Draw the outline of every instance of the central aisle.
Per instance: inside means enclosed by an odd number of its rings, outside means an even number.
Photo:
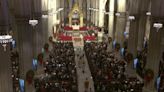
[[[90,92],[94,92],[94,84],[91,74],[87,59],[86,58],[85,54],[83,50],[78,48],[75,48],[75,57],[76,67],[77,75],[78,79],[77,77],[78,81],[77,79],[78,83],[78,92]],[[87,90],[88,91],[85,91],[85,88],[84,84],[86,81],[87,79],[89,82],[89,86]]]

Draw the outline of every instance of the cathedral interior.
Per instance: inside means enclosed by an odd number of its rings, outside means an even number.
[[[0,64],[0,88],[0,92],[164,92],[164,26],[164,0],[0,0]]]

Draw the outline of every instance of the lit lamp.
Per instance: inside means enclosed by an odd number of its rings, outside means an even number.
[[[47,19],[48,17],[48,15],[47,14],[43,14],[42,17],[43,19]]]
[[[93,8],[89,8],[89,10],[93,10]]]
[[[121,15],[120,13],[115,13],[115,14],[117,17]]]
[[[36,26],[38,24],[38,20],[32,19],[34,20],[29,20],[29,24],[33,26]]]
[[[13,40],[11,35],[0,35],[0,45],[1,43],[4,48],[4,51],[6,51],[6,47],[8,43],[12,42]]]
[[[146,15],[149,16],[151,15],[151,12],[147,12]]]
[[[158,30],[157,31],[158,33],[159,29],[163,27],[163,24],[161,23],[154,23],[153,26],[154,27]]]
[[[128,19],[131,20],[135,20],[135,17],[133,16],[129,16]]]

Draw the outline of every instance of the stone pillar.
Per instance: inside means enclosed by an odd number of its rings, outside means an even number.
[[[48,37],[53,36],[53,28],[54,28],[54,30],[56,30],[56,26],[54,26],[57,23],[57,14],[53,14],[48,17]],[[48,9],[53,9],[53,11],[57,11],[57,7],[56,4],[57,4],[57,0],[51,0],[51,1],[49,1],[49,6],[48,6],[49,8]],[[54,27],[53,26],[54,26]]]
[[[133,54],[134,57],[136,57],[137,53],[137,47],[138,41],[138,37],[139,23],[140,16],[139,13],[139,7],[142,2],[142,0],[132,0],[134,1],[130,0],[129,2],[130,6],[129,11],[129,16],[133,16],[135,18],[133,19],[129,17],[130,21],[131,19],[130,24],[129,34],[128,45],[128,51]]]
[[[148,49],[147,61],[146,68],[148,69],[152,69],[154,73],[155,76],[154,77],[153,81],[146,86],[147,89],[152,90],[154,90],[151,92],[158,92],[156,91],[155,90],[154,83],[156,82],[157,74],[158,76],[159,67],[159,63],[161,54],[161,50],[163,45],[162,41],[162,37],[164,37],[164,28],[159,29],[158,33],[157,30],[154,26],[153,28],[153,23],[155,23],[161,21],[160,23],[162,22],[164,25],[164,19],[157,18],[156,20],[156,18],[152,18],[151,25],[150,35]]]
[[[137,45],[138,33],[137,35],[138,31],[139,27],[138,29],[139,25],[139,16],[138,15],[133,17],[135,17],[135,19],[130,21],[130,27],[129,32],[128,45],[128,52],[132,53],[134,57],[136,56],[137,52]]]
[[[61,22],[64,22],[64,16],[65,18],[64,13],[64,7],[65,7],[64,4],[65,0],[61,0],[60,7],[61,5],[61,9],[62,7],[63,9],[61,12],[61,17],[60,18]]]
[[[150,30],[150,16],[148,16],[146,20],[146,25],[145,36],[147,40],[149,40]]]
[[[124,38],[124,34],[126,23],[126,16],[125,11],[124,13],[120,13],[121,15],[116,17],[116,27],[115,38],[116,42],[118,42],[121,46],[122,47],[123,46]]]
[[[113,40],[114,28],[114,16],[115,4],[115,0],[110,0],[109,5],[109,13],[111,13],[107,16],[109,16],[108,25],[108,36],[112,38]],[[109,46],[109,49],[111,52],[112,48],[112,41]]]
[[[95,26],[98,26],[99,20],[98,15],[99,17],[98,11],[94,11],[95,15],[94,13],[94,22]],[[99,0],[95,0],[94,3],[95,1],[95,9],[99,9]]]
[[[43,31],[44,37],[45,38],[43,42],[44,43],[48,41],[48,31],[49,33],[48,28],[48,18],[42,18],[41,21],[42,26],[42,30],[45,30]],[[45,0],[42,0],[41,4],[42,3],[41,11],[42,10],[43,11],[48,11],[48,7],[49,1]],[[49,15],[48,12],[47,13],[47,15]]]
[[[96,12],[96,11],[91,10],[91,21],[95,26],[95,22],[96,18],[95,20]],[[92,6],[91,8],[96,8],[96,1],[91,0],[92,3],[93,1]]]
[[[1,43],[0,46],[0,63],[1,61],[0,68],[0,92],[13,92],[12,84],[12,80],[11,75],[12,71],[10,58],[11,53],[10,48],[10,44],[7,44],[6,49],[6,51],[4,51],[4,49]],[[9,22],[10,24],[9,20],[10,16],[9,18],[9,7],[7,3],[9,3],[5,0],[0,0],[0,26],[1,24],[0,28],[0,31],[3,33],[7,33],[7,32],[9,29]]]
[[[99,0],[98,4],[99,4],[98,8],[99,6],[99,21],[98,26],[100,27],[104,27],[104,15],[105,5],[107,1],[108,0]]]
[[[116,27],[115,38],[116,42],[120,43],[121,47],[123,45],[124,39],[124,34],[126,23],[126,0],[117,0],[117,12],[118,14],[116,18]]]
[[[140,15],[139,23],[138,38],[138,43],[137,50],[141,51],[143,49],[144,43],[144,39],[146,30],[147,18],[148,17],[150,16],[147,14],[147,11],[151,11],[149,9],[150,4],[150,0],[145,0],[143,1],[142,2],[140,5],[139,11]]]
[[[151,27],[150,31],[149,42],[148,48],[147,63],[146,68],[152,69],[154,73],[154,75],[155,75],[153,80],[145,87],[147,91],[148,89],[149,91],[150,92],[157,92],[157,91],[154,86],[158,73],[159,69],[159,64],[161,53],[162,48],[163,44],[162,40],[163,40],[164,35],[163,32],[164,34],[163,30],[164,32],[164,27],[162,27],[157,33],[157,28],[153,27],[153,24],[156,23],[162,23],[164,26],[164,14],[162,9],[164,8],[163,4],[164,4],[163,0],[152,0],[151,2],[151,6],[153,6],[153,8],[151,8],[151,18],[150,29]]]
[[[147,18],[146,13],[145,11],[145,15],[140,15],[139,24],[138,37],[138,39],[137,50],[141,51],[143,49],[144,41],[145,34],[146,24]]]
[[[11,52],[9,48],[11,48],[9,46],[11,45],[7,44],[6,51],[5,53],[4,50],[3,46],[0,45],[0,60],[1,58],[0,62],[1,60],[0,69],[0,92],[13,92],[13,87],[12,82],[13,84],[11,75],[12,71],[10,58]]]

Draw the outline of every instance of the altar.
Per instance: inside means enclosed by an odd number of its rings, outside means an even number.
[[[68,15],[69,19],[69,26],[75,28],[74,30],[80,27],[83,27],[83,13],[81,9],[80,9],[78,4],[76,2],[73,6],[73,7]]]
[[[80,46],[80,47],[84,45],[84,41],[96,41],[97,39],[97,30],[91,29],[90,27],[86,26],[84,26],[84,18],[82,10],[77,3],[75,3],[70,11],[68,15],[68,21],[69,19],[68,23],[65,24],[67,25],[62,25],[61,27],[60,32],[57,33],[59,33],[57,39],[59,41],[72,41],[75,47],[76,45],[77,47]]]

